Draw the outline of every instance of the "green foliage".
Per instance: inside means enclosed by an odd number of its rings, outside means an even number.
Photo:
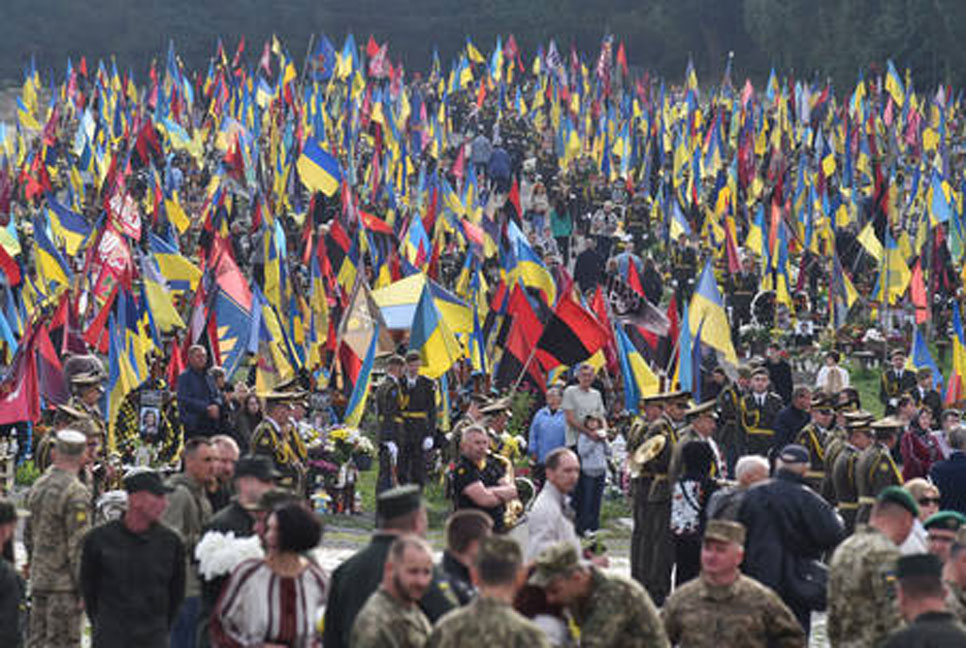
[[[40,477],[41,473],[35,465],[32,459],[28,459],[22,463],[17,467],[15,478],[15,484],[18,486],[29,487]]]
[[[631,64],[652,69],[669,78],[679,81],[690,55],[702,81],[717,83],[730,51],[735,51],[735,81],[747,76],[761,83],[772,66],[806,79],[832,77],[840,90],[851,86],[859,69],[892,57],[900,69],[913,69],[918,87],[932,89],[937,82],[966,82],[966,51],[959,47],[958,36],[966,32],[966,3],[943,0],[652,0],[643,3],[630,0],[493,0],[483,3],[455,3],[448,0],[357,0],[353,2],[298,0],[220,2],[177,0],[87,0],[79,3],[56,0],[4,0],[4,36],[0,40],[0,79],[19,79],[24,65],[35,55],[39,69],[63,71],[67,57],[87,56],[89,66],[116,53],[120,72],[132,69],[141,83],[152,60],[163,66],[168,41],[173,39],[180,57],[190,66],[203,72],[220,36],[224,39],[227,56],[231,57],[240,36],[245,35],[247,60],[254,66],[263,42],[275,32],[298,61],[303,58],[311,33],[326,32],[338,48],[346,32],[353,31],[361,50],[371,32],[378,41],[390,40],[392,60],[402,59],[409,69],[426,69],[436,45],[444,64],[462,47],[468,33],[480,50],[489,52],[498,36],[513,33],[528,58],[552,36],[565,57],[572,45],[593,56],[603,33],[612,32],[626,43]]]
[[[515,435],[520,435],[526,438],[528,437],[530,420],[532,420],[532,411],[534,399],[533,395],[528,392],[522,391],[513,392],[511,399],[511,410],[512,416],[507,427],[508,432]]]

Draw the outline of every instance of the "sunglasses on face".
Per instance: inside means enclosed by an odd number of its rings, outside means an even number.
[[[927,506],[931,505],[940,506],[940,498],[936,497],[937,498],[931,498],[925,497],[918,500],[918,504],[921,506]]]

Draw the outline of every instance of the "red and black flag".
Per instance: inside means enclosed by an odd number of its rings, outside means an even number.
[[[588,359],[608,342],[608,332],[593,315],[571,299],[565,298],[560,300],[537,343],[537,348],[542,362],[546,368],[559,365],[573,366]]]

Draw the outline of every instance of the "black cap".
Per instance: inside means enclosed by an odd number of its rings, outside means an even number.
[[[274,465],[267,457],[255,455],[243,456],[236,462],[234,472],[234,478],[247,477],[252,477],[264,482],[272,482],[280,477],[280,473],[275,469]]]
[[[794,444],[790,444],[783,447],[778,459],[787,464],[795,464],[810,463],[810,455],[807,449],[800,445]]]
[[[393,488],[385,491],[377,497],[376,506],[376,512],[379,519],[386,520],[400,517],[418,509],[422,504],[421,490],[418,486],[410,484]]]
[[[130,474],[124,478],[124,488],[130,494],[143,491],[149,492],[155,495],[164,495],[173,491],[174,489],[163,482],[160,475],[156,471],[150,470],[139,470]]]
[[[937,579],[941,578],[943,566],[939,558],[935,554],[921,553],[902,556],[898,558],[897,564],[896,577],[901,580],[905,578],[922,576],[931,577]]]

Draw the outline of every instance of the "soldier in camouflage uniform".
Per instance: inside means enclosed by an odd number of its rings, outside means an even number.
[[[848,440],[842,442],[841,448],[836,454],[835,461],[830,470],[834,492],[834,498],[837,510],[843,520],[846,534],[850,535],[854,532],[858,503],[858,493],[856,481],[857,465],[860,454],[873,443],[872,432],[867,423],[860,419],[849,423],[850,427]]]
[[[433,628],[418,604],[430,585],[433,573],[432,550],[424,540],[414,535],[404,535],[396,539],[390,547],[384,569],[382,584],[368,599],[357,615],[351,631],[350,644],[353,648],[423,648]]]
[[[875,497],[888,486],[900,486],[904,483],[901,473],[896,465],[891,452],[905,423],[894,417],[890,416],[873,422],[871,426],[876,441],[861,453],[856,463],[856,484],[859,506],[856,518],[857,522],[867,522]]]
[[[33,453],[34,464],[38,471],[42,473],[50,466],[52,458],[52,450],[55,444],[57,432],[64,429],[70,429],[78,431],[88,436],[96,436],[97,430],[86,414],[67,405],[58,405],[54,413],[52,427],[37,443]]]
[[[806,636],[794,615],[775,592],[757,581],[742,574],[739,569],[744,553],[745,527],[738,522],[717,519],[708,521],[704,536],[701,575],[680,587],[668,599],[662,611],[662,616],[669,640],[674,644],[694,648],[715,648],[719,646],[742,646],[746,648],[805,648]]]
[[[427,646],[431,648],[460,648],[467,645],[522,648],[549,648],[550,644],[542,629],[512,609],[514,598],[520,588],[523,559],[519,545],[511,538],[493,536],[482,540],[472,569],[478,585],[479,594],[469,605],[449,612],[439,620],[429,639]]]
[[[895,598],[895,569],[900,553],[898,547],[910,533],[919,509],[910,494],[899,486],[890,486],[883,490],[876,499],[868,525],[859,525],[854,535],[844,541],[836,550],[829,565],[828,588],[827,632],[831,648],[867,648],[878,645],[893,631],[902,624]]]
[[[77,476],[86,455],[86,437],[78,431],[65,430],[58,432],[52,455],[53,463],[32,487],[28,497],[29,518],[24,536],[29,558],[33,607],[30,617],[29,648],[55,648],[79,646],[81,637],[80,563],[83,539],[90,526],[90,493]]]
[[[529,583],[544,588],[548,604],[566,606],[579,629],[581,648],[669,648],[670,644],[657,610],[646,591],[634,581],[620,576],[606,574],[580,560],[574,547],[564,542],[547,548],[538,555]]]

